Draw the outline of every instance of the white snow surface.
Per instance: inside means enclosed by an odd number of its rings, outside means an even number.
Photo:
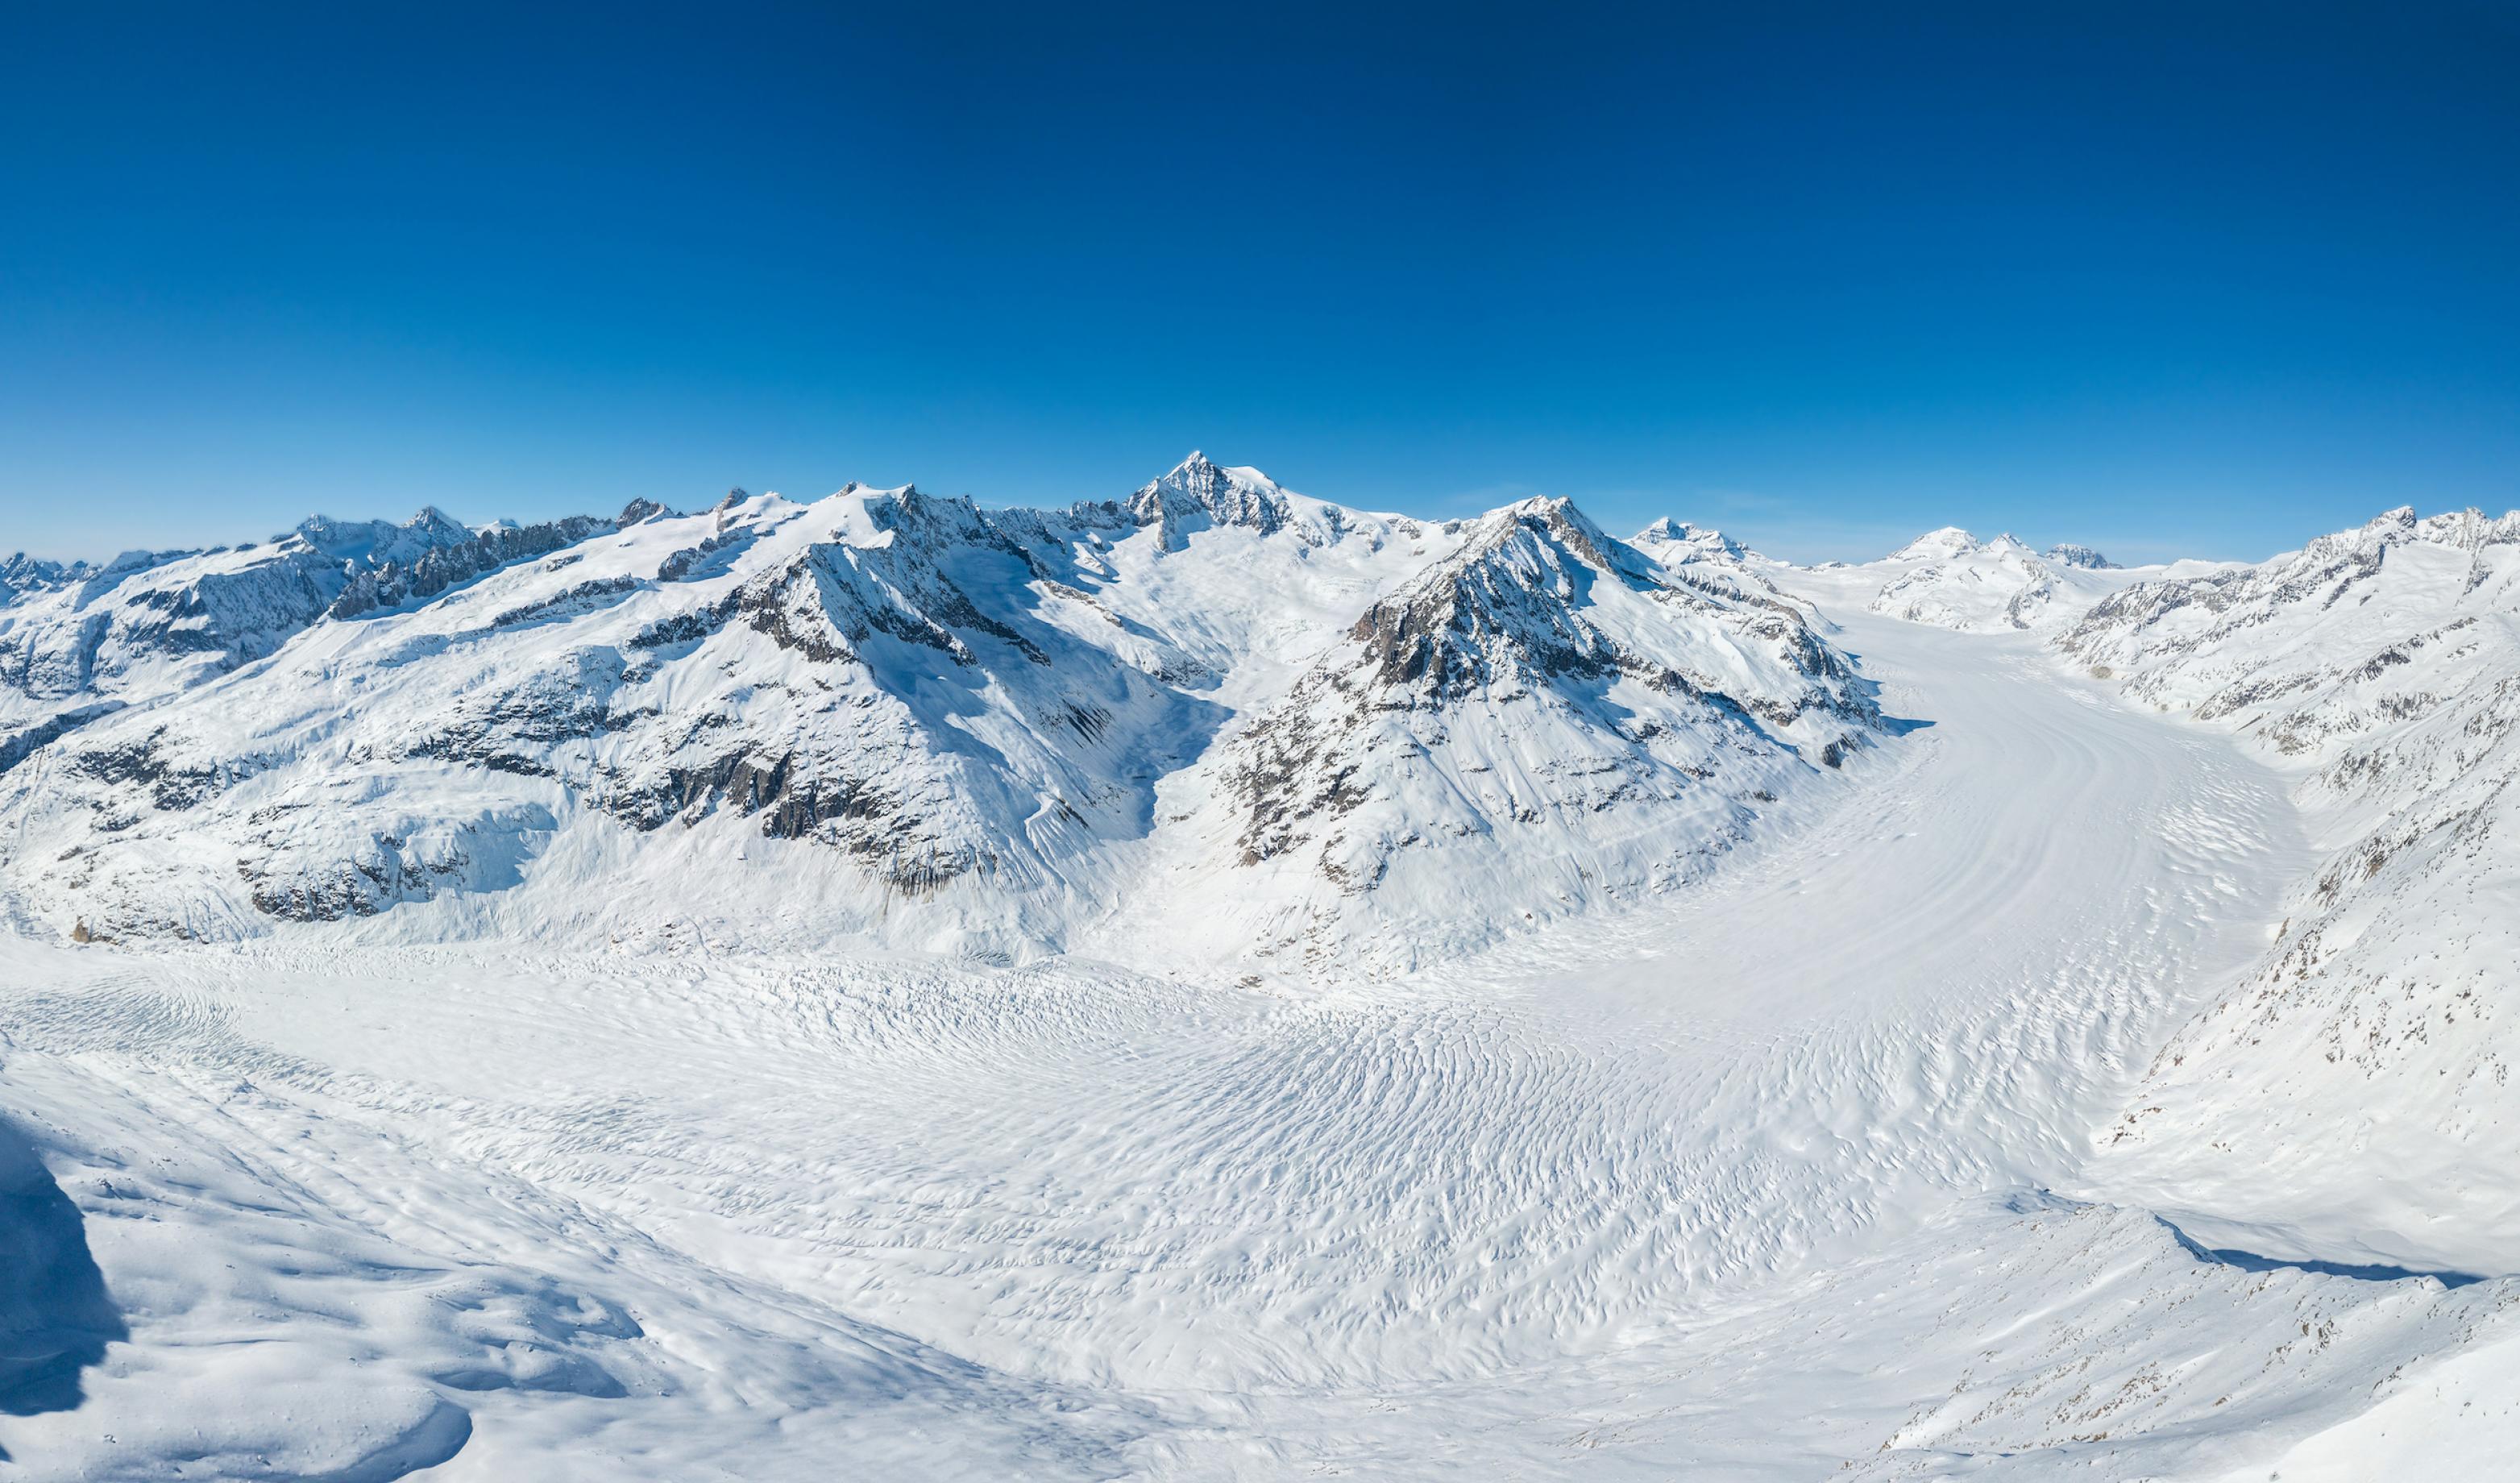
[[[1947,527],[1921,536],[1880,562],[1838,571],[1835,576],[1880,583],[1868,604],[1870,610],[1912,621],[1975,632],[2047,630],[2070,621],[2097,599],[2142,574],[2104,564],[2105,559],[2084,547],[2061,546],[2042,555],[2006,533],[1981,541],[1963,529]]]
[[[2520,883],[2504,845],[2520,684],[2520,517],[2392,516],[2261,565],[2115,571],[1939,531],[1883,564],[1802,569],[1668,522],[1622,543],[1551,499],[1454,523],[1362,515],[1195,458],[1126,501],[1000,513],[899,490],[625,514],[573,541],[454,526],[441,558],[339,555],[352,602],[246,649],[45,697],[46,717],[111,698],[0,772],[0,1448],[26,1478],[2264,1478],[2490,1477],[2520,1440],[2520,1222],[2503,1065]],[[26,619],[71,579],[13,566]]]

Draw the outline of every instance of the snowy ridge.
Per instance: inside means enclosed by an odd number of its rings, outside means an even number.
[[[2110,1142],[2122,1186],[2266,1238],[2260,1244],[2303,1256],[2487,1273],[2520,1272],[2520,1208],[2503,1174],[2520,1155],[2520,1131],[2503,1114],[2520,1036],[2506,993],[2520,939],[2511,902],[2520,861],[2520,513],[2491,519],[2474,511],[2420,519],[2404,508],[2269,562],[2193,580],[2141,583],[2101,604],[2056,642],[2081,663],[2143,700],[2229,731],[2285,768],[2318,828],[2323,860],[2288,902],[2281,932],[2255,974],[2167,1046]]]
[[[2075,543],[2060,543],[2050,547],[2043,554],[2046,560],[2058,565],[2077,569],[2095,570],[2118,569],[2118,564],[2091,547]]]
[[[407,522],[341,522],[318,516],[274,541],[202,552],[132,551],[100,567],[31,562],[22,556],[0,564],[0,747],[41,726],[58,735],[110,707],[146,701],[191,688],[270,653],[324,615],[345,616],[441,592],[465,578],[612,527],[612,521],[584,517],[535,527],[471,530],[430,507]]]

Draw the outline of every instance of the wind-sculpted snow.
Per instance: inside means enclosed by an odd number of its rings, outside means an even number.
[[[2110,599],[2058,641],[2077,662],[2146,702],[2224,728],[2285,766],[2318,828],[2324,859],[2301,882],[2260,969],[2166,1047],[2109,1142],[2122,1186],[2294,1255],[2498,1273],[2520,1271],[2520,1196],[2507,1178],[2520,1154],[2520,1128],[2507,1115],[2520,1030],[2511,1013],[2511,972],[2520,949],[2520,514],[2490,520],[2474,512],[2422,519],[2403,509],[2272,561],[2189,581],[2142,583]]]

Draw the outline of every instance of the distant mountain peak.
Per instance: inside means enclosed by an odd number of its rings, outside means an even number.
[[[1685,553],[1689,558],[1728,558],[1736,560],[1755,555],[1747,546],[1713,527],[1702,527],[1665,516],[1654,520],[1631,538],[1629,544],[1655,556]]]
[[[1133,495],[1128,508],[1141,523],[1161,525],[1165,550],[1177,549],[1189,531],[1201,523],[1248,528],[1266,536],[1286,523],[1292,510],[1283,489],[1256,469],[1220,467],[1195,449],[1174,469],[1141,488]]]
[[[1980,549],[1980,544],[1970,532],[1958,526],[1945,526],[1924,533],[1891,554],[1886,560],[1897,561],[1941,560],[1967,554]]]
[[[2071,542],[2054,544],[2044,553],[2047,560],[2064,566],[2089,570],[2119,570],[2119,565],[2092,547]]]

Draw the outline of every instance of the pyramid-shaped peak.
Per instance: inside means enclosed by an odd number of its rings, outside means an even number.
[[[1578,559],[1603,571],[1619,569],[1619,554],[1627,549],[1604,532],[1567,496],[1532,496],[1489,513],[1481,520],[1486,532],[1464,547],[1464,558],[1499,549],[1527,531],[1539,531],[1575,554]]]
[[[1257,468],[1219,465],[1195,448],[1177,465],[1147,487],[1167,486],[1196,490],[1208,487],[1240,486],[1272,490],[1280,488],[1275,481]]]
[[[1200,522],[1242,527],[1267,535],[1281,528],[1291,516],[1285,492],[1256,469],[1220,467],[1196,450],[1162,476],[1140,488],[1129,503],[1140,523],[1160,525],[1165,549],[1176,549],[1192,527]]]

